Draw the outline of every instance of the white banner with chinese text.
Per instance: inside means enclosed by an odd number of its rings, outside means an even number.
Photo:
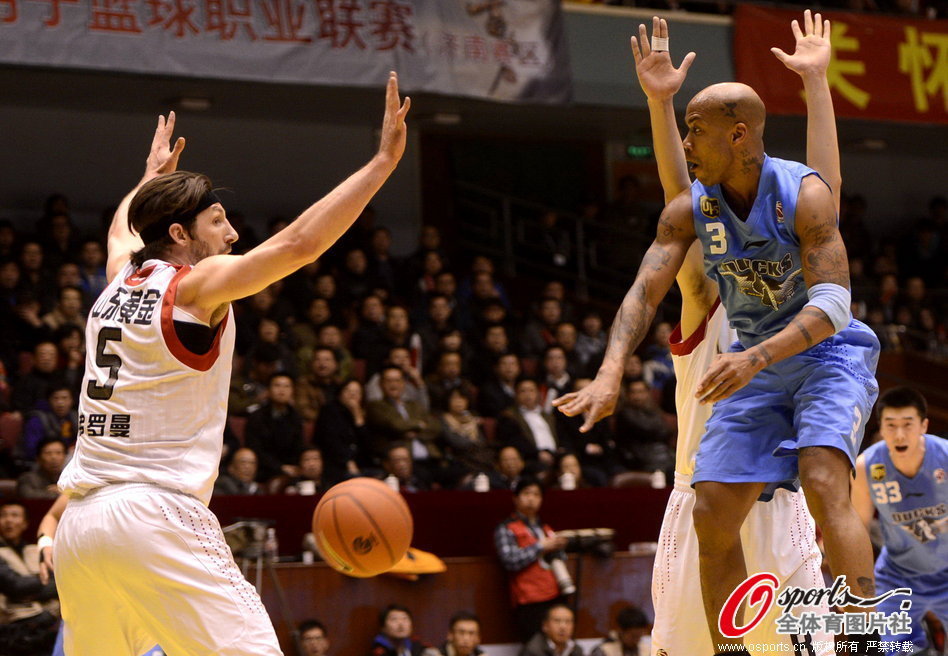
[[[108,70],[197,77],[353,86],[382,86],[389,70],[398,70],[403,89],[508,101],[558,103],[570,100],[571,82],[560,0],[0,0],[0,63]]]

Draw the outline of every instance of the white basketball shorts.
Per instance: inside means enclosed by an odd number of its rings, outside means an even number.
[[[652,634],[651,656],[711,656],[715,653],[708,628],[701,594],[697,540],[692,517],[696,494],[687,482],[677,479],[666,508],[653,567],[652,594],[655,616]],[[771,501],[755,503],[743,525],[741,535],[748,573],[771,572],[777,576],[782,590],[785,585],[821,588],[825,585],[820,569],[822,559],[816,540],[814,523],[805,504],[803,493],[778,489]],[[780,607],[775,603],[770,612],[742,639],[751,654],[793,654],[797,656],[827,656],[836,653],[832,634],[819,633],[806,636],[781,635],[776,632]],[[794,615],[804,612],[828,613],[825,606],[794,609]]]
[[[194,497],[150,484],[107,485],[70,501],[55,534],[54,563],[65,628],[65,655],[70,656],[138,656],[157,644],[168,654],[219,654],[223,656],[278,656],[282,654],[270,619],[254,587],[241,575],[214,514]]]

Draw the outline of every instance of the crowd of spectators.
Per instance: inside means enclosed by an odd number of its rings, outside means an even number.
[[[546,485],[567,488],[610,485],[626,472],[670,472],[674,463],[674,377],[668,344],[672,324],[658,321],[648,342],[627,360],[622,399],[614,417],[587,433],[579,433],[580,420],[553,411],[552,399],[588,384],[598,368],[605,347],[607,319],[594,305],[580,306],[559,280],[503,280],[489,258],[477,255],[461,261],[443,245],[438,227],[423,226],[416,251],[403,259],[391,254],[391,231],[377,225],[370,207],[344,238],[323,257],[279,283],[235,304],[237,342],[218,494],[315,493],[356,474],[387,478],[405,490],[513,488],[521,474],[536,476]],[[81,237],[70,219],[67,199],[52,196],[35,234],[23,234],[0,220],[0,303],[4,304],[0,344],[0,435],[9,442],[0,451],[0,475],[18,479],[19,495],[54,498],[56,480],[75,441],[79,423],[76,410],[85,359],[83,324],[90,304],[105,285],[104,250],[96,235]],[[871,233],[866,201],[857,196],[844,198],[840,226],[848,248],[853,285],[853,313],[877,331],[885,349],[910,350],[948,358],[946,256],[948,248],[948,211],[944,197],[932,198],[927,215],[915,221],[901,237],[881,240]],[[246,225],[237,248],[247,250],[259,241]],[[266,228],[272,234],[286,224],[275,219]]]

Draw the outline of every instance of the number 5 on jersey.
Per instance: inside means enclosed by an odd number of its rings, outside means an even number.
[[[726,233],[723,223],[719,222],[706,223],[706,231],[711,233],[711,243],[709,249],[710,253],[714,255],[718,255],[726,253],[728,249]]]
[[[113,353],[105,353],[105,349],[109,341],[122,342],[122,333],[119,327],[103,327],[98,334],[95,359],[95,364],[99,367],[109,369],[109,376],[105,385],[100,385],[93,379],[88,380],[87,387],[87,394],[91,399],[102,400],[107,400],[111,398],[122,363],[121,357]]]

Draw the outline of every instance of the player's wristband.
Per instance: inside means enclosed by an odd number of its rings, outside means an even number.
[[[651,38],[651,51],[669,51],[669,37],[658,37],[653,35]]]
[[[37,545],[40,551],[47,547],[53,547],[53,538],[47,535],[43,535],[38,538]]]

